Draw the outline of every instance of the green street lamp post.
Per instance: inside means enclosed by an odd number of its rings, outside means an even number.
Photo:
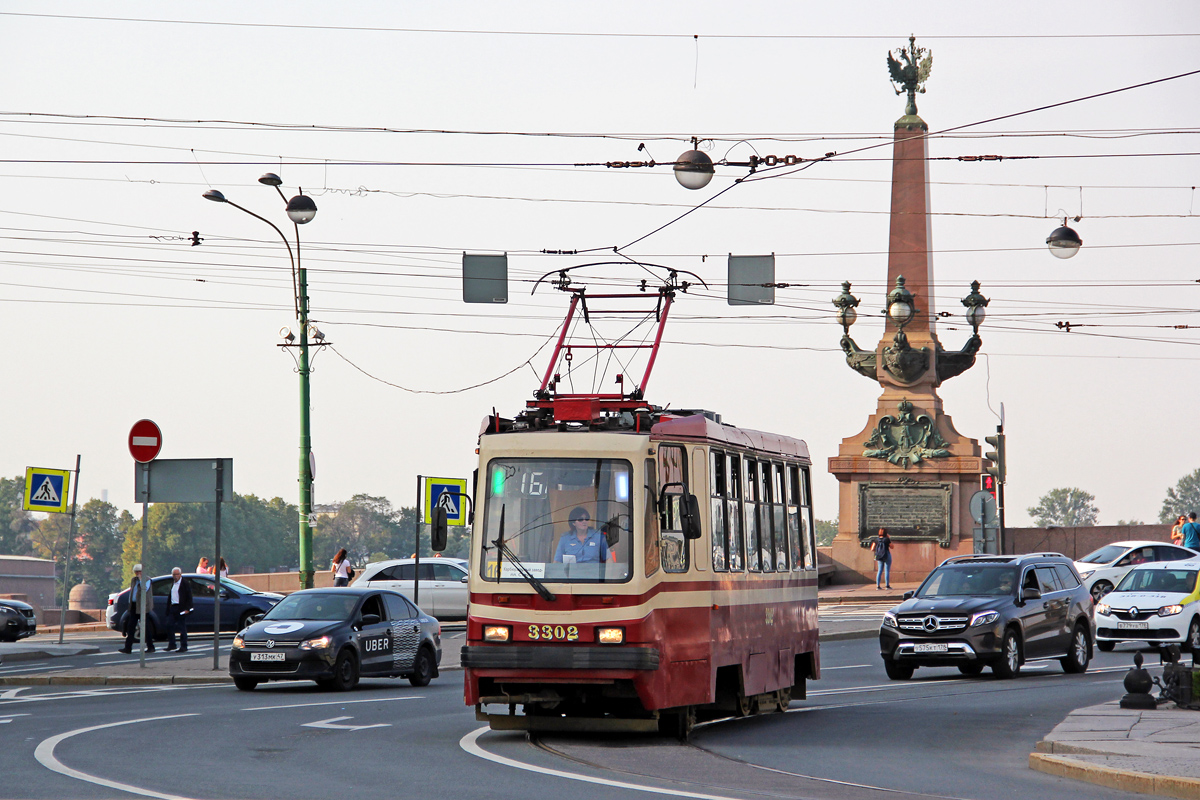
[[[317,209],[315,202],[301,192],[289,200],[282,194],[280,177],[272,172],[259,177],[259,183],[274,187],[286,204],[286,211],[295,228],[295,252],[285,234],[271,221],[229,200],[217,189],[206,191],[203,195],[206,199],[230,205],[266,223],[280,235],[287,249],[292,269],[294,309],[299,329],[299,343],[294,343],[295,338],[290,331],[282,332],[285,341],[282,347],[298,347],[298,369],[300,381],[299,528],[299,576],[300,588],[313,588],[312,532],[311,525],[313,479],[314,475],[310,425],[310,382],[309,349],[311,335],[318,347],[328,343],[324,341],[324,335],[308,322],[309,303],[306,273],[300,261],[299,225],[308,223],[315,217]]]

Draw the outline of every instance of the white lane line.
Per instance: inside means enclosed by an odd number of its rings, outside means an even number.
[[[244,711],[256,711],[320,706],[354,704],[359,703],[401,701],[408,700],[423,699],[423,696],[407,696],[405,697],[397,697],[319,702],[267,706],[246,708],[242,709]]]
[[[355,725],[337,724],[343,721],[354,718],[350,716],[341,716],[302,724],[303,727],[319,728],[337,730],[356,731],[366,729],[385,727],[390,727],[391,723],[383,723],[363,725]]]
[[[12,722],[16,717],[29,716],[29,713],[18,713],[14,714],[0,714],[0,724],[7,724]]]
[[[849,665],[832,667],[822,666],[821,669],[822,672],[835,670],[869,668],[875,665],[867,664],[861,665]]]
[[[678,797],[694,798],[698,800],[737,800],[736,796],[708,794],[684,791],[678,788],[662,788],[597,777],[593,777],[529,764],[488,752],[478,744],[477,739],[490,729],[485,726],[463,736],[459,742],[460,747],[469,754],[497,764],[544,775],[617,788]]]
[[[188,717],[198,715],[192,713],[135,719],[77,729],[48,738],[39,743],[35,751],[36,760],[50,770],[59,774],[86,782],[133,794],[165,800],[190,800],[181,796],[162,793],[90,775],[66,766],[55,757],[54,752],[57,745],[66,739],[85,733],[136,723]]]
[[[29,687],[20,687],[18,688],[10,689],[0,693],[0,700],[5,700],[14,699],[21,692],[26,691]]]

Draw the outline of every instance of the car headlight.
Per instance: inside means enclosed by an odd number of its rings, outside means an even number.
[[[511,636],[511,630],[509,626],[497,625],[484,626],[483,637],[485,641],[500,642],[506,642],[510,640]]]
[[[333,639],[327,635],[303,641],[298,647],[302,650],[319,650],[329,648]]]
[[[596,631],[597,642],[601,644],[623,644],[625,632],[623,628],[598,628]]]
[[[1163,617],[1181,614],[1183,606],[1179,604],[1173,604],[1162,607],[1157,611],[1158,615]]]
[[[240,635],[238,635],[233,638],[232,647],[234,649],[242,649],[244,646],[244,638]]]
[[[1108,615],[1111,609],[1108,603],[1097,603],[1095,606],[1095,613],[1099,614]]]
[[[999,617],[999,612],[994,610],[988,610],[974,614],[971,619],[970,623],[970,627],[982,626],[994,623]]]
[[[1094,569],[1080,573],[1080,578],[1084,580],[1088,579],[1095,571]]]
[[[890,611],[883,614],[882,626],[898,629],[898,624],[896,616]]]

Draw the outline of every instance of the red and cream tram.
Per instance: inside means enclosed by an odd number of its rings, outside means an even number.
[[[481,430],[470,562],[470,611],[463,657],[466,702],[496,730],[657,730],[686,736],[694,720],[784,710],[792,699],[805,697],[806,680],[819,678],[816,559],[809,479],[811,461],[804,441],[730,426],[711,412],[662,410],[641,400],[646,381],[629,394],[556,394],[551,374],[563,350],[566,332],[575,308],[627,296],[591,295],[576,289],[557,350],[538,394],[516,418],[487,417]],[[659,292],[657,347],[673,295],[668,287]]]

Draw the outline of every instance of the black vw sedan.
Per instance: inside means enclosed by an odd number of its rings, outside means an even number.
[[[437,675],[441,657],[440,623],[397,592],[369,588],[341,587],[298,591],[284,598],[259,620],[238,633],[233,642],[228,668],[238,690],[252,690],[260,683],[273,680],[311,679],[324,688],[348,691],[358,683],[359,677],[405,677],[415,686],[425,686]]]

